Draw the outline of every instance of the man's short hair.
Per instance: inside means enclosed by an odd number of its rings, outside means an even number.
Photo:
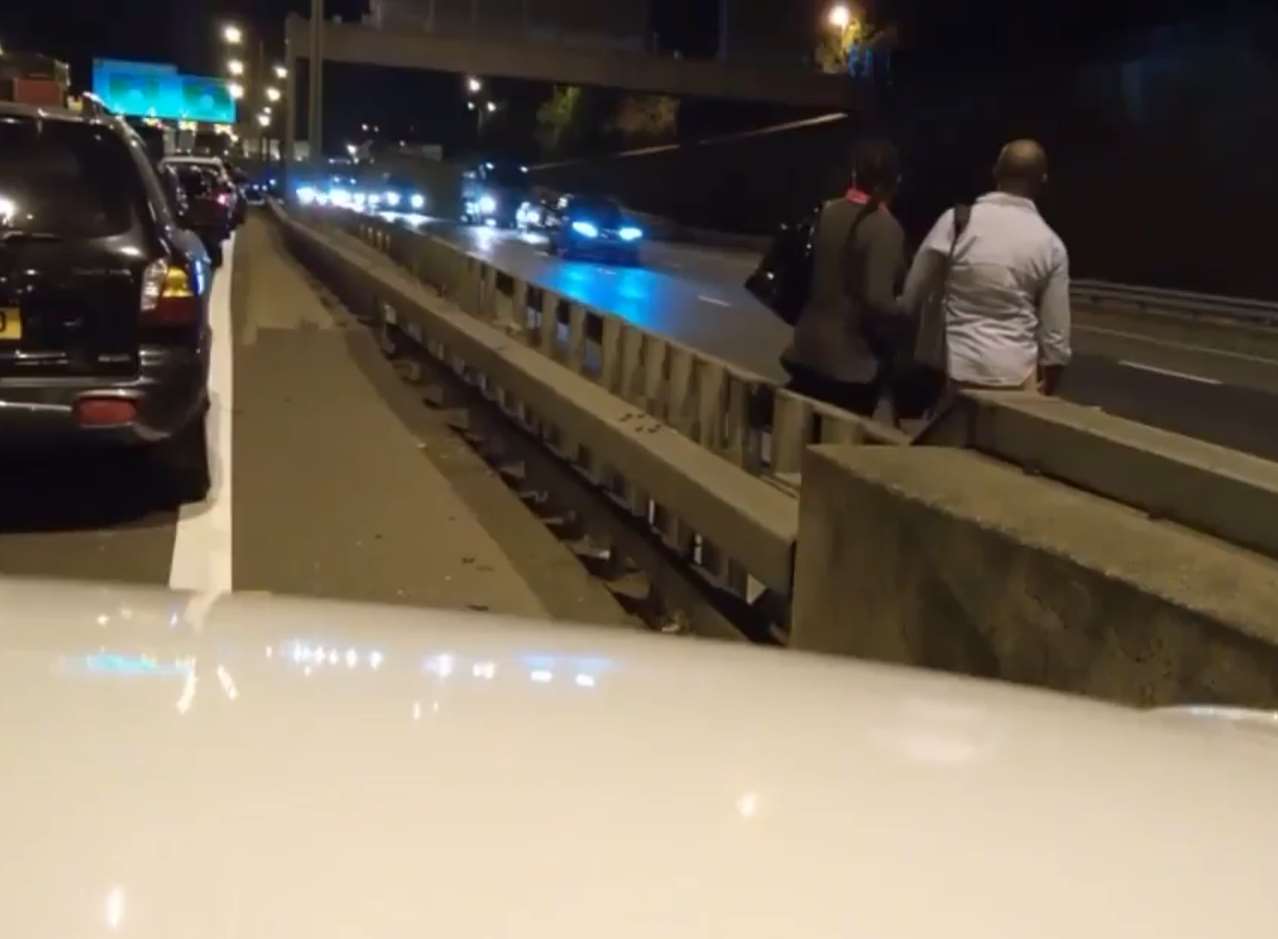
[[[867,139],[858,143],[854,149],[853,158],[853,167],[856,184],[859,189],[871,194],[880,196],[890,194],[897,188],[901,174],[900,156],[896,147],[890,141],[879,139]]]
[[[995,177],[1001,187],[1010,188],[1029,194],[1036,194],[1046,182],[1048,174],[1048,158],[1045,148],[1035,140],[1027,139],[1020,139],[1007,144],[1000,153],[995,169]]]

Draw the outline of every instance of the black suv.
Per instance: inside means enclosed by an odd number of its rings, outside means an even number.
[[[116,445],[158,445],[179,477],[183,498],[198,498],[208,486],[207,460],[203,444],[210,345],[209,302],[213,274],[208,255],[196,236],[186,230],[139,137],[121,120],[0,103],[0,449],[21,450],[75,441]]]

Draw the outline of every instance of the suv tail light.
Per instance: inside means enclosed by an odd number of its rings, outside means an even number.
[[[148,326],[191,326],[197,323],[200,311],[199,300],[192,283],[192,278],[182,266],[165,259],[160,259],[148,266],[144,273],[141,300],[141,323]]]

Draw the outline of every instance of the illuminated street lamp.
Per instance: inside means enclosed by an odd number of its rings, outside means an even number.
[[[475,111],[477,106],[474,101],[468,101],[467,106],[469,111]]]
[[[495,102],[489,101],[487,104],[487,110],[490,114],[494,113],[498,110],[498,106]]]
[[[281,101],[282,93],[278,88],[272,87],[268,87],[266,90],[266,95],[268,100],[273,103]]]
[[[240,45],[243,41],[243,31],[237,26],[232,24],[225,27],[222,34],[225,42],[231,45]]]
[[[265,112],[258,115],[258,122],[261,127],[265,128],[269,127],[272,121],[272,116],[268,113]]]
[[[274,72],[277,78],[281,80],[287,79],[288,75],[288,69],[281,65],[276,65],[274,68]]]
[[[231,82],[228,86],[228,92],[231,98],[236,101],[240,100],[244,97],[245,91],[244,86],[237,82]]]
[[[227,66],[227,70],[231,76],[239,77],[243,75],[245,70],[244,64],[241,60],[233,59],[228,61]]]
[[[839,3],[831,8],[828,15],[828,22],[831,27],[840,30],[845,30],[851,25],[853,17],[850,7],[846,4]]]
[[[478,77],[470,77],[467,84],[468,90],[471,94],[477,94],[483,90],[483,83]]]

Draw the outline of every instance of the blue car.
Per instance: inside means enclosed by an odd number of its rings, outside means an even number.
[[[642,229],[626,219],[621,206],[613,200],[599,197],[572,196],[562,199],[549,235],[549,249],[551,254],[569,258],[587,258],[637,266],[640,261],[640,246],[644,237]]]

